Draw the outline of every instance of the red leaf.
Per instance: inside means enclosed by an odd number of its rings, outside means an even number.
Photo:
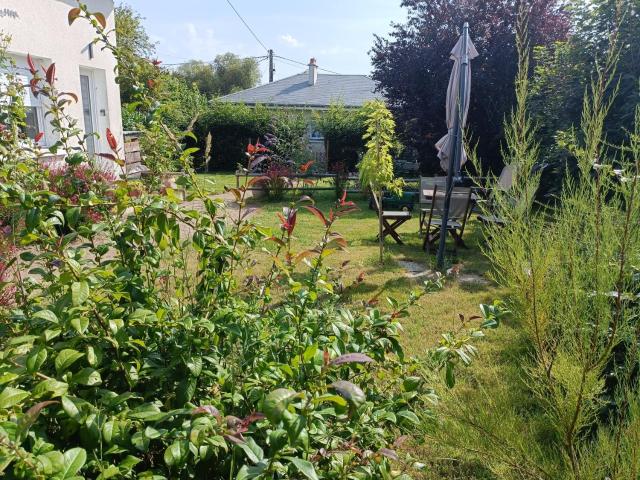
[[[206,406],[201,406],[193,409],[191,412],[192,415],[207,414],[212,416],[219,417],[220,413],[217,408],[214,407],[210,405],[204,405]]]
[[[38,132],[40,133],[37,133],[34,139],[35,142],[37,143],[43,138],[44,134],[43,132]]]
[[[346,200],[347,195],[347,191],[345,190],[344,189],[343,194],[340,200],[340,205],[344,205]]]
[[[22,428],[27,429],[31,427],[36,421],[41,411],[45,408],[51,405],[60,403],[57,401],[50,400],[48,401],[44,401],[37,404],[28,409],[27,411],[20,421],[22,425],[21,426]]]
[[[76,7],[71,9],[68,14],[68,21],[69,25],[72,25],[75,20],[80,16],[82,11],[81,8]]]
[[[56,70],[55,63],[52,63],[48,68],[46,71],[46,80],[49,85],[53,85],[54,79],[55,81],[55,76]]]
[[[259,183],[265,182],[270,180],[269,177],[265,176],[257,176],[259,177],[254,177],[250,180],[248,181],[247,186],[249,186],[249,187]]]
[[[107,26],[106,18],[102,13],[98,12],[94,13],[93,14],[94,17],[104,30]]]
[[[360,353],[348,353],[350,354],[345,354],[338,357],[331,361],[330,365],[334,366],[338,366],[343,365],[349,363],[370,363],[375,361],[368,356],[364,354]]]
[[[323,363],[326,367],[329,363],[330,355],[327,349],[323,353]]]
[[[107,141],[111,149],[115,151],[116,150],[118,146],[117,141],[115,137],[111,131],[109,127],[106,130],[106,135]]]
[[[115,155],[107,153],[98,153],[97,155],[103,158],[104,158],[115,161],[117,160],[117,157]]]
[[[39,89],[37,77],[36,79],[35,77],[30,80],[30,86],[32,94],[37,98],[40,92]]]
[[[27,61],[29,69],[32,75],[34,75],[37,73],[37,69],[29,53],[27,56]]]
[[[286,245],[284,241],[279,238],[273,236],[266,239],[269,241],[272,241],[281,247],[285,247]]]
[[[148,79],[147,82],[147,87],[151,90],[153,90],[154,89],[156,85],[156,81],[152,79]]]
[[[59,95],[61,96],[67,96],[71,97],[74,101],[76,104],[78,101],[78,97],[75,93],[71,92],[64,92]]]
[[[314,161],[308,161],[299,167],[299,169],[302,173],[306,173],[312,165],[313,165]]]
[[[253,144],[249,143],[247,146],[246,152],[252,155],[256,152],[256,148]]]
[[[381,448],[378,453],[390,459],[397,461],[399,460],[399,458],[396,452],[390,449],[386,448]]]
[[[322,212],[317,208],[314,206],[304,206],[305,210],[306,209],[312,213],[318,218],[322,221],[325,226],[325,227],[329,225],[329,223]]]

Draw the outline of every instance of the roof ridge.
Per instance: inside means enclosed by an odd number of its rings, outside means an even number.
[[[280,82],[290,79],[294,77],[302,75],[307,75],[304,73],[299,73],[282,78],[274,81],[261,84],[254,87],[249,88],[236,91],[237,92],[232,92],[223,96],[217,97],[218,99],[222,99],[235,94],[242,92],[246,92],[263,87],[269,85],[273,85]]]

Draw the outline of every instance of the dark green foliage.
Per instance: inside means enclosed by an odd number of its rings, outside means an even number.
[[[214,101],[209,106],[206,112],[202,114],[195,126],[194,132],[198,138],[204,139],[209,132],[212,136],[213,144],[211,159],[207,169],[212,171],[236,169],[238,164],[245,164],[246,158],[244,153],[246,145],[264,137],[265,134],[270,132],[272,113],[265,107],[260,105],[253,107],[243,105]]]
[[[134,100],[136,96],[136,89],[138,84],[144,84],[157,78],[159,71],[152,62],[156,53],[155,43],[151,41],[143,25],[143,18],[127,4],[122,3],[115,8],[115,17],[117,41],[120,54],[118,61],[118,82],[120,86],[121,99],[123,103],[128,103]]]
[[[517,56],[515,46],[515,37],[518,2],[511,0],[402,0],[401,4],[408,9],[407,22],[394,24],[390,38],[376,37],[372,51],[373,77],[380,85],[396,118],[403,143],[419,151],[423,173],[436,173],[440,171],[435,144],[446,132],[445,115],[445,100],[451,68],[450,52],[459,37],[463,22],[469,22],[471,36],[480,56],[472,62],[472,91],[469,115],[469,132],[478,142],[478,153],[485,169],[501,169],[500,148],[503,138],[503,121],[514,103],[513,84],[516,74]],[[532,10],[530,34],[533,45],[547,45],[566,38],[568,28],[567,13],[560,7],[564,2],[553,0],[534,0],[529,2]]]

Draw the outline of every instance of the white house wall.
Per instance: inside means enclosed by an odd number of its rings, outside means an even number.
[[[76,0],[1,0],[0,5],[0,31],[11,36],[10,53],[16,60],[18,67],[26,68],[26,54],[30,53],[36,63],[43,63],[46,67],[52,62],[56,63],[57,86],[59,90],[76,93],[80,99],[79,103],[69,106],[67,111],[78,120],[80,126],[84,129],[84,121],[81,98],[80,71],[85,70],[94,72],[93,98],[96,124],[93,129],[101,136],[96,141],[96,152],[109,152],[105,132],[108,126],[116,137],[122,140],[122,126],[120,96],[119,88],[115,80],[115,70],[116,62],[110,52],[101,50],[99,46],[93,46],[93,58],[90,58],[89,47],[96,33],[86,20],[77,20],[72,26],[68,25],[68,11],[77,5]],[[83,0],[91,11],[104,13],[109,31],[114,28],[114,0]],[[50,145],[55,139],[49,126],[45,130],[46,140]]]

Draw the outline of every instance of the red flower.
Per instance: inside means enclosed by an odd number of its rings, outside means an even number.
[[[155,66],[157,67],[158,66],[163,62],[157,59],[153,59],[151,63]]]
[[[106,135],[107,141],[111,149],[115,151],[116,150],[118,146],[117,141],[115,137],[111,131],[109,127],[106,130]]]
[[[43,132],[38,132],[40,133],[37,133],[34,139],[35,142],[37,143],[43,138],[44,134]]]
[[[156,81],[152,79],[148,79],[147,82],[147,87],[152,90],[153,89],[154,89],[156,85]]]
[[[251,155],[255,154],[257,149],[256,148],[253,144],[249,143],[247,146],[247,150],[246,150],[249,155]]]

